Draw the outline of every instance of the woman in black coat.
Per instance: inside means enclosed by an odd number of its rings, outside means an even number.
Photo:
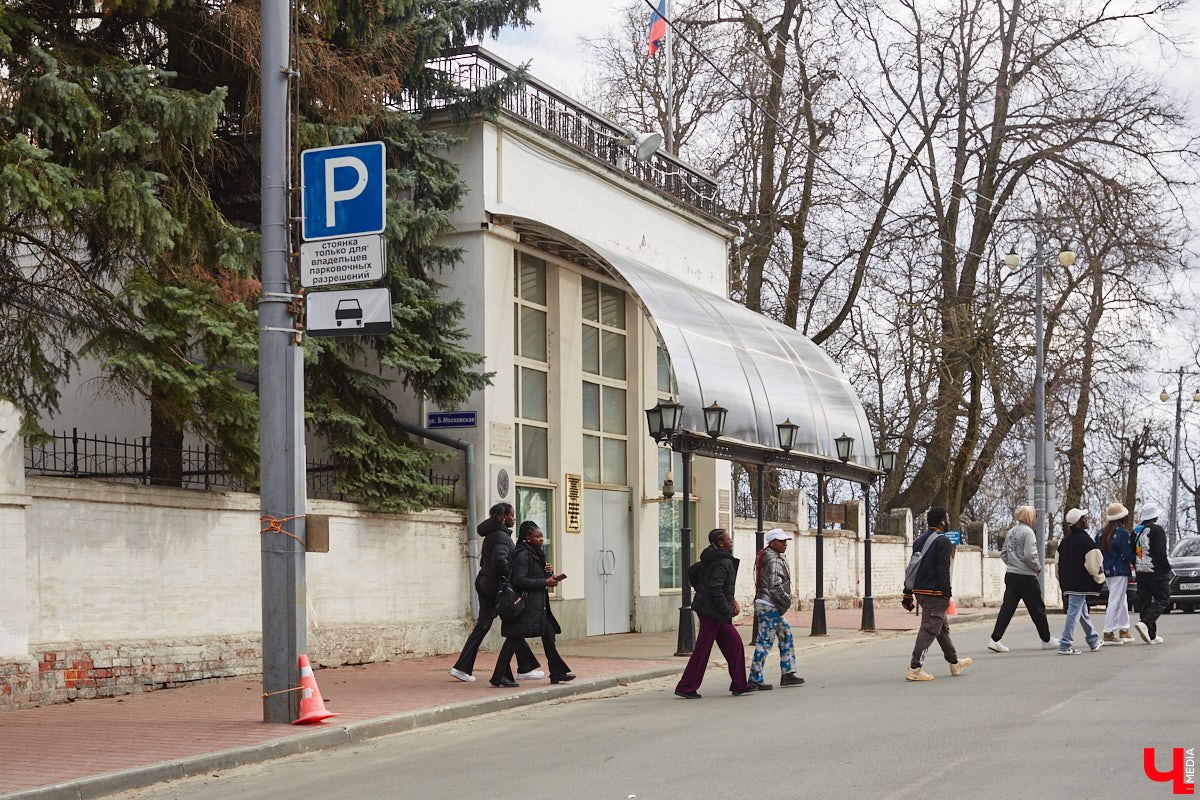
[[[514,545],[510,531],[515,521],[515,510],[511,504],[502,502],[494,505],[489,512],[489,518],[477,527],[477,534],[483,538],[480,554],[480,566],[475,585],[479,600],[479,615],[476,625],[468,637],[457,661],[450,671],[451,675],[462,681],[473,682],[475,678],[472,673],[478,651],[497,614],[496,600],[501,580],[510,572],[510,560]],[[523,639],[517,650],[518,677],[524,679],[539,679],[545,676],[539,668],[539,662]],[[511,670],[506,668],[505,679],[513,681]]]
[[[555,578],[547,575],[549,571],[543,550],[544,534],[534,521],[524,521],[521,526],[517,544],[512,555],[512,569],[509,580],[512,587],[526,596],[521,616],[502,622],[502,633],[506,637],[490,682],[494,686],[504,688],[516,687],[517,683],[505,675],[512,657],[527,638],[540,637],[549,668],[552,683],[567,682],[575,678],[556,649],[555,636],[561,629],[550,609],[548,589],[557,585]]]

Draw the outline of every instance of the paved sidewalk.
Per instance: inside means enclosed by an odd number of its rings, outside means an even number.
[[[260,678],[233,679],[166,690],[0,713],[0,793],[6,798],[91,798],[170,780],[525,705],[681,673],[685,659],[673,657],[677,633],[609,635],[559,645],[578,680],[553,686],[548,680],[522,681],[519,689],[497,690],[486,681],[495,662],[494,653],[481,653],[476,665],[477,682],[466,684],[447,675],[457,654],[355,667],[318,670],[315,674],[327,707],[341,715],[314,726],[269,725],[262,722]],[[797,650],[847,645],[905,633],[916,627],[917,617],[897,609],[876,610],[876,633],[859,632],[860,609],[832,609],[827,612],[828,636],[810,638],[811,615],[807,612],[790,612]],[[994,610],[973,609],[959,617],[964,622],[995,615]]]

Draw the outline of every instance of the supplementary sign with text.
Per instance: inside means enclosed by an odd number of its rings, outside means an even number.
[[[317,286],[376,281],[383,277],[385,266],[383,237],[379,235],[366,235],[361,236],[306,242],[301,245],[300,274],[301,285],[306,288]]]

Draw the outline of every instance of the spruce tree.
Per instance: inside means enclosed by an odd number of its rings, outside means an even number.
[[[26,412],[25,435],[38,437],[38,414],[56,409],[61,387],[84,354],[100,359],[111,389],[150,402],[154,479],[178,485],[181,466],[176,456],[186,429],[215,444],[233,472],[253,486],[257,470],[255,370],[258,285],[258,3],[248,0],[31,0],[5,4],[0,16],[0,190],[0,394]],[[322,0],[298,6],[295,29],[297,138],[300,148],[378,139],[386,143],[388,164],[387,277],[397,321],[393,335],[306,341],[306,422],[338,468],[335,489],[383,510],[425,506],[438,496],[424,475],[440,456],[414,443],[397,425],[385,389],[395,379],[423,398],[451,408],[488,382],[479,356],[462,348],[462,303],[440,299],[438,277],[458,259],[458,251],[436,244],[466,189],[453,164],[439,154],[454,138],[423,125],[434,105],[446,105],[458,121],[493,112],[522,74],[474,91],[455,86],[425,65],[442,52],[513,24],[524,25],[537,0],[413,2],[402,0]]]

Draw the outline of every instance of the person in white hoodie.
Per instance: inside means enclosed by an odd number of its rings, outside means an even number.
[[[1077,623],[1081,623],[1089,649],[1094,652],[1100,649],[1102,644],[1100,633],[1092,626],[1086,602],[1088,596],[1100,596],[1100,587],[1105,581],[1102,553],[1095,541],[1086,531],[1087,510],[1073,508],[1066,513],[1066,521],[1070,528],[1058,546],[1058,571],[1059,583],[1067,602],[1065,628],[1059,640],[1058,654],[1063,655],[1077,655],[1081,651],[1072,647],[1074,631]]]
[[[1004,595],[992,634],[987,646],[990,651],[1002,653],[1010,650],[1001,640],[1019,604],[1023,602],[1038,633],[1044,650],[1055,649],[1058,645],[1058,640],[1051,637],[1042,592],[1037,577],[1042,568],[1037,549],[1035,535],[1032,527],[1036,520],[1036,511],[1032,506],[1024,505],[1017,508],[1014,513],[1015,523],[1005,537],[1001,554],[1006,567]]]

